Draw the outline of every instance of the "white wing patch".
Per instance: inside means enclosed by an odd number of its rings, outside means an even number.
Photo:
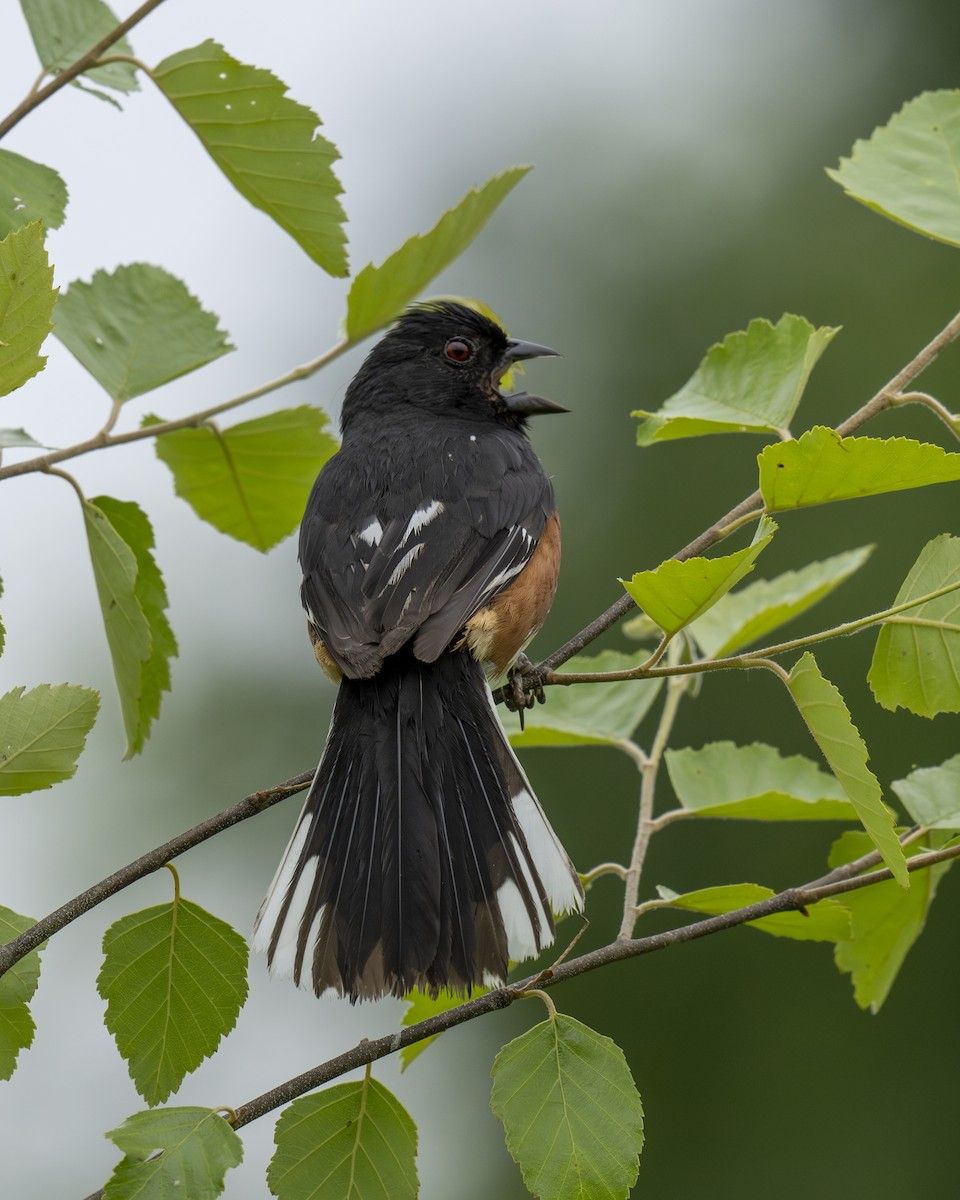
[[[403,557],[397,564],[390,576],[387,582],[387,587],[392,587],[397,584],[412,564],[424,549],[424,543],[418,543],[407,553]]]
[[[379,520],[374,516],[363,529],[359,533],[359,538],[370,546],[378,545],[383,533],[383,528]]]
[[[444,511],[444,503],[438,500],[434,500],[419,508],[412,514],[405,531],[400,541],[401,546],[412,536],[415,535]]]

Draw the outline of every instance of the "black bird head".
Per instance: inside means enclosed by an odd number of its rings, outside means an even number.
[[[466,305],[438,300],[409,308],[370,353],[347,390],[341,420],[344,433],[357,417],[368,415],[381,419],[414,415],[425,412],[441,416],[458,415],[483,422],[501,422],[520,429],[528,416],[539,413],[568,411],[552,401],[524,392],[504,395],[499,388],[503,377],[513,363],[537,357],[556,356],[557,352],[547,347],[510,338],[498,323]]]

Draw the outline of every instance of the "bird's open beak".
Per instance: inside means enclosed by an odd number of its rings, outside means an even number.
[[[571,411],[565,407],[547,398],[525,392],[510,394],[503,397],[503,405],[509,412],[524,416],[548,413],[565,413]]]
[[[560,357],[559,352],[546,346],[510,338],[504,356],[504,360],[509,363],[540,357]]]
[[[519,415],[526,416],[547,413],[563,413],[571,411],[559,404],[544,397],[524,392],[503,396],[503,404],[507,411]],[[504,354],[504,365],[540,357],[560,357],[559,352],[546,346],[511,338]]]

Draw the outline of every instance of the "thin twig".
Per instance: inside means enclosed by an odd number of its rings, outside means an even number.
[[[950,623],[934,622],[918,618],[901,618],[899,614],[933,601],[945,595],[960,590],[960,580],[873,614],[847,622],[829,629],[720,659],[705,659],[659,667],[649,667],[644,663],[635,668],[620,671],[571,673],[553,673],[542,682],[553,685],[613,682],[693,674],[726,669],[751,669],[761,666],[768,666],[767,659],[830,640],[851,635],[882,623],[901,623],[936,627],[953,631],[956,627]]]
[[[161,4],[164,0],[147,0],[136,11],[116,26],[101,40],[72,64],[61,71],[44,87],[37,89],[36,84],[22,103],[0,122],[0,139],[4,136],[35,108],[79,75],[94,66],[99,58],[123,36]]]
[[[290,384],[308,378],[345,352],[352,344],[344,339],[315,359],[249,391],[202,411],[177,419],[145,426],[120,434],[111,434],[112,419],[94,437],[70,447],[50,452],[44,455],[0,468],[0,479],[46,470],[52,465],[87,453],[162,435],[182,429],[199,426],[215,417]]]
[[[641,874],[649,842],[654,830],[653,816],[656,785],[660,764],[669,739],[680,702],[687,686],[687,681],[674,679],[669,685],[653,743],[641,770],[641,792],[636,834],[625,884],[623,914],[619,938],[626,939],[632,936],[636,922],[636,912]]]
[[[289,796],[303,790],[312,780],[314,771],[301,774],[285,782],[249,795],[238,803],[143,855],[86,890],[42,919],[5,945],[0,946],[0,977],[27,954],[89,910],[143,877],[167,866],[172,859],[228,828],[264,811]]]

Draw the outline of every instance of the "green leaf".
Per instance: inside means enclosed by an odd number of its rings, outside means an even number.
[[[47,229],[57,228],[63,223],[67,201],[67,189],[61,177],[51,168],[21,156],[11,151],[0,149],[0,238],[28,223],[41,221]]]
[[[911,888],[906,892],[891,880],[845,893],[844,902],[851,912],[853,923],[852,937],[836,946],[834,956],[838,970],[851,973],[856,1003],[862,1008],[878,1012],[886,998],[909,950],[921,933],[940,880],[951,864],[948,860],[931,868],[911,873]],[[847,832],[833,845],[829,862],[831,869],[855,860],[873,849],[866,836],[858,832]],[[915,843],[908,847],[910,857],[929,848]]]
[[[233,349],[214,314],[206,311],[181,281],[159,267],[138,263],[118,267],[114,272],[96,271],[90,283],[74,281],[57,306],[56,335],[115,401],[127,401],[215,360]]]
[[[165,614],[167,599],[163,581],[151,553],[154,538],[147,517],[136,504],[102,496],[83,504],[90,554],[118,691],[127,739],[126,758],[142,750],[153,720],[159,713],[161,692],[170,688],[169,659],[178,649]]]
[[[855,809],[867,833],[902,888],[910,888],[910,882],[902,847],[896,835],[893,815],[883,802],[879,783],[867,766],[868,755],[866,747],[851,719],[850,714],[837,688],[822,675],[813,655],[807,651],[791,669],[787,686],[806,724]]]
[[[911,608],[884,624],[880,632],[867,679],[879,704],[892,711],[901,706],[921,716],[932,717],[940,712],[960,712],[960,593],[959,589]],[[960,586],[960,538],[944,534],[927,543],[897,594],[895,606],[954,584]]]
[[[923,93],[905,105],[886,125],[876,129],[868,140],[857,140],[850,158],[842,158],[837,169],[826,173],[844,188],[846,193],[875,211],[911,229],[951,245],[960,246],[960,96],[958,89]]]
[[[17,795],[49,787],[74,775],[78,758],[83,749],[87,735],[95,722],[99,707],[99,697],[96,692],[79,686],[41,684],[25,694],[22,686],[13,689],[0,698],[0,795]]]
[[[803,318],[785,313],[775,325],[764,319],[754,319],[746,330],[727,335],[723,342],[712,346],[691,379],[655,413],[639,410],[631,414],[642,420],[637,432],[638,445],[645,446],[657,441],[728,432],[780,433],[788,428],[812,370],[839,328],[828,327],[815,328]]]
[[[531,168],[527,166],[515,166],[495,175],[484,186],[470,190],[455,207],[447,211],[428,233],[411,237],[378,267],[370,263],[358,273],[351,286],[347,301],[346,334],[351,342],[356,342],[390,322],[424,287],[461,254],[474,239],[497,207]]]
[[[903,438],[840,437],[834,429],[815,427],[797,439],[768,446],[759,454],[760,486],[767,511],[779,511],[960,480],[960,453],[948,453],[938,446]]]
[[[96,985],[107,1005],[105,1023],[126,1062],[136,1088],[151,1107],[177,1090],[185,1075],[195,1070],[234,1026],[246,997],[248,948],[245,940],[228,924],[180,896],[178,888],[174,901],[125,916],[108,929],[103,939],[104,961]]]
[[[909,814],[918,825],[934,829],[960,830],[960,755],[956,755],[938,766],[916,769],[903,779],[894,782],[890,785]]]
[[[282,1114],[275,1129],[276,1151],[267,1169],[267,1181],[271,1194],[283,1200],[415,1200],[419,1190],[416,1169],[417,1134],[415,1124],[394,1095],[368,1075],[361,1081],[337,1085],[293,1102]]]
[[[617,744],[629,739],[656,699],[662,680],[655,678],[607,683],[589,683],[566,687],[550,687],[547,705],[525,712],[525,730],[520,732],[516,714],[502,713],[502,719],[512,745],[518,747]],[[614,651],[605,651],[594,656],[578,655],[565,664],[564,671],[568,673],[595,673],[633,670],[649,657],[644,653],[626,654]]]
[[[13,429],[0,429],[0,449],[13,448],[36,448],[41,449],[45,448],[42,444],[37,442],[23,428]]]
[[[198,515],[219,530],[264,552],[296,529],[318,471],[338,448],[337,440],[326,431],[328,416],[316,408],[304,406],[294,409],[284,410],[224,429],[210,422],[196,429],[182,429],[156,438],[156,454],[173,471],[176,493],[186,500]]]
[[[435,997],[431,997],[428,993],[422,991],[411,993],[404,998],[407,1003],[401,1021],[401,1027],[409,1027],[464,1003],[466,997],[442,991]],[[419,1042],[407,1046],[400,1050],[401,1071],[405,1070],[440,1034],[436,1034]],[[488,989],[482,986],[473,986],[471,997],[483,995]]]
[[[700,816],[768,820],[855,820],[858,816],[837,780],[819,769],[812,761],[802,756],[781,757],[774,747],[758,743],[742,746],[726,741],[708,744],[700,749],[667,750],[665,758],[672,785],[682,807]]]
[[[40,349],[52,327],[51,318],[58,291],[53,285],[53,270],[49,265],[43,239],[43,227],[37,220],[10,233],[0,243],[0,396],[10,393],[43,369],[47,358],[38,355]]]
[[[726,595],[696,621],[691,632],[707,657],[718,658],[731,654],[758,640],[812,607],[847,579],[866,562],[873,550],[873,546],[864,546],[809,565],[796,571],[788,571],[770,580],[761,579]]]
[[[174,1196],[186,1200],[213,1200],[223,1192],[226,1171],[242,1162],[243,1150],[241,1139],[219,1112],[204,1108],[184,1106],[136,1113],[126,1119],[123,1124],[106,1135],[125,1156],[116,1167],[103,1192],[103,1200],[171,1200]]]
[[[637,1178],[643,1139],[643,1114],[641,1101],[622,1050],[612,1041],[570,1017],[559,1013],[555,1019],[544,1021],[506,1045],[497,1056],[493,1066],[492,1111],[505,1127],[507,1149],[520,1166],[526,1187],[541,1200],[595,1200],[627,1197]]]
[[[49,74],[55,74],[73,63],[99,42],[120,23],[118,18],[102,0],[21,0],[21,5],[41,63]],[[139,88],[134,65],[125,61],[88,69],[82,77],[122,92],[133,92]],[[126,37],[121,37],[110,49],[109,54],[132,55],[134,51]],[[81,86],[79,81],[74,81],[75,86]],[[81,87],[85,91],[93,90]]]
[[[39,951],[32,951],[9,969],[0,979],[0,1080],[8,1080],[14,1072],[19,1052],[32,1044],[36,1028],[28,1007],[38,985],[40,968]],[[35,924],[33,920],[0,905],[0,944],[5,944]]]
[[[805,913],[797,911],[774,914],[745,923],[748,928],[754,928],[775,936],[801,940],[838,942],[850,938],[852,930],[850,913],[842,902],[828,898],[813,904]],[[733,912],[775,896],[774,890],[755,884],[745,883],[705,888],[681,895],[660,885],[657,890],[670,907],[711,915]]]
[[[343,210],[338,198],[342,188],[331,166],[340,156],[335,146],[315,131],[321,123],[316,113],[286,96],[287,86],[269,71],[240,63],[219,44],[211,40],[168,57],[153,72],[154,79],[234,187],[256,207],[267,213],[329,274],[340,277],[348,274]]]
[[[730,555],[711,559],[696,557],[681,561],[670,558],[654,569],[635,574],[630,581],[620,580],[638,606],[668,634],[672,635],[704,613],[749,572],[753,569],[755,560],[772,538],[778,526],[764,516],[760,522],[751,545]]]

